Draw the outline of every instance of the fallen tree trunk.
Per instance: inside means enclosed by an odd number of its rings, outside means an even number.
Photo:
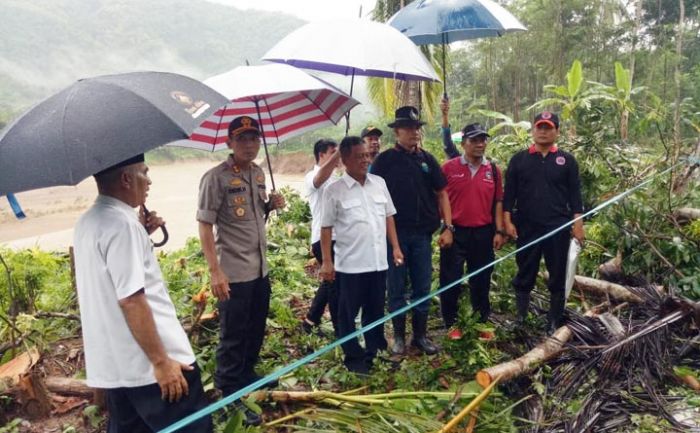
[[[69,378],[48,376],[44,379],[44,383],[49,391],[57,394],[92,398],[96,389],[87,386],[85,380]]]
[[[476,380],[479,385],[486,388],[497,379],[502,383],[528,372],[535,368],[538,365],[558,355],[564,346],[572,336],[572,332],[567,326],[563,326],[556,330],[554,334],[547,338],[541,343],[525,354],[516,359],[481,370],[476,374]],[[598,306],[586,312],[584,315],[590,317],[595,316],[603,306]]]
[[[678,208],[674,213],[674,217],[680,222],[688,222],[693,220],[700,219],[700,209],[692,208]]]
[[[574,281],[574,288],[588,292],[600,296],[609,296],[618,301],[626,302],[639,303],[643,300],[623,286],[618,284],[592,278],[576,275]]]

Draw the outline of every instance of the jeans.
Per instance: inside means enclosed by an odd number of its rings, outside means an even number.
[[[391,313],[408,304],[406,299],[410,296],[410,300],[414,301],[428,294],[431,286],[432,262],[431,233],[416,234],[412,233],[399,233],[398,238],[401,250],[404,256],[404,265],[395,267],[393,259],[393,250],[389,244],[388,249],[388,258],[389,266],[387,274],[388,296],[388,308]],[[429,308],[429,300],[415,307],[415,314],[421,314],[427,316]],[[410,278],[410,295],[407,289],[408,278]]]

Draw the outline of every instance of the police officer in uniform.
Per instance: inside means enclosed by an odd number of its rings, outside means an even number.
[[[212,291],[219,301],[218,306],[220,321],[220,342],[216,352],[217,364],[215,375],[215,385],[226,396],[259,379],[254,369],[263,341],[271,291],[266,259],[265,217],[270,211],[284,207],[285,203],[283,197],[272,192],[268,200],[264,171],[253,162],[260,148],[260,129],[256,120],[246,116],[233,119],[229,126],[227,144],[233,152],[228,159],[204,174],[200,182],[197,217],[202,248],[210,270]],[[261,423],[261,418],[239,402],[237,407],[244,412],[246,425],[257,425]]]

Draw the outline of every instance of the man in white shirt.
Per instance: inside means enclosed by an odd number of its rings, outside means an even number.
[[[386,285],[387,255],[387,236],[393,248],[393,261],[396,266],[403,265],[403,256],[398,242],[393,216],[396,212],[385,183],[380,177],[367,173],[371,158],[367,147],[358,136],[348,136],[341,141],[339,150],[346,172],[342,177],[326,187],[323,198],[321,240],[323,262],[320,273],[323,280],[330,281],[337,279],[338,295],[338,317],[339,333],[341,337],[356,331],[355,318],[362,308],[362,326],[372,323],[383,316]],[[386,349],[387,343],[384,337],[383,326],[379,326],[365,333],[365,350],[361,348],[356,338],[342,345],[345,355],[345,365],[350,371],[368,374],[377,351]],[[335,257],[333,261],[331,249],[333,230],[336,234]]]
[[[78,221],[74,234],[77,291],[80,307],[88,386],[106,389],[107,404],[110,415],[107,432],[112,433],[155,432],[206,406],[200,375],[191,346],[179,321],[166,287],[147,232],[155,231],[164,222],[154,214],[141,214],[142,222],[134,209],[144,204],[151,181],[142,154],[95,174],[99,195],[95,203]],[[187,427],[189,432],[212,432],[211,417],[205,417]]]
[[[323,262],[320,243],[321,223],[321,208],[324,188],[332,182],[331,177],[335,169],[340,165],[340,155],[337,149],[337,144],[334,140],[320,139],[314,145],[314,155],[316,163],[313,169],[306,174],[304,183],[306,196],[308,199],[312,217],[311,228],[311,248],[314,256],[321,266]],[[337,294],[334,282],[322,281],[315,295],[311,305],[306,315],[302,321],[302,329],[309,334],[320,324],[326,305],[328,305],[335,334],[338,335],[337,322]]]

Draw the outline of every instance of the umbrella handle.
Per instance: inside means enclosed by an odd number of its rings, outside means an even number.
[[[153,245],[155,247],[160,247],[164,245],[168,242],[169,238],[169,234],[165,226],[165,224],[164,224],[159,227],[161,230],[163,234],[163,239],[159,242],[154,242]],[[142,205],[145,215],[146,213],[146,216],[150,213],[148,209],[146,208],[145,204]]]

